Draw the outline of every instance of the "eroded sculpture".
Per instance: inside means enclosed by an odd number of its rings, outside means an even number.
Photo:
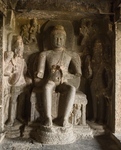
[[[66,95],[64,105],[62,109],[62,111],[59,117],[61,120],[61,125],[63,126],[67,126],[70,113],[72,109],[75,97],[76,92],[76,88],[72,85],[68,83],[68,79],[73,78],[74,78],[74,76],[80,77],[81,75],[81,63],[80,58],[77,53],[68,51],[66,51],[65,46],[66,37],[66,33],[63,26],[55,26],[55,27],[51,34],[51,40],[53,48],[53,50],[46,51],[41,53],[39,57],[39,63],[37,75],[38,78],[43,78],[44,76],[46,65],[45,67],[46,63],[48,66],[48,70],[49,74],[47,78],[47,81],[44,87],[43,94],[43,99],[45,115],[46,118],[45,125],[50,126],[52,126],[52,118],[51,114],[52,102],[52,93],[55,88],[56,88],[57,91],[60,92],[64,93]],[[69,70],[69,66],[72,61],[73,64],[75,69],[75,73],[74,74],[70,74],[68,70]],[[72,52],[73,54],[73,55],[71,54]]]
[[[33,18],[30,22],[30,23],[22,25],[20,34],[21,34],[23,41],[24,44],[37,43],[37,35],[40,31],[39,32],[40,28],[40,25],[38,23],[36,18]]]
[[[108,117],[107,119],[107,115],[108,103],[110,103],[109,97],[112,86],[112,78],[111,67],[109,65],[108,58],[106,53],[106,51],[104,55],[103,50],[103,46],[101,40],[99,40],[99,39],[95,41],[93,49],[93,54],[91,59],[90,66],[89,68],[91,69],[90,74],[91,72],[90,77],[92,77],[92,80],[90,85],[91,95],[92,96],[93,120],[91,120],[100,124],[104,124],[107,123]],[[98,80],[98,85],[97,83]]]
[[[7,81],[9,83],[11,90],[11,95],[9,104],[8,109],[8,119],[6,123],[6,125],[14,126],[15,121],[16,123],[17,113],[17,100],[18,96],[22,93],[24,88],[26,84],[25,78],[24,75],[26,71],[26,64],[23,58],[23,49],[24,51],[23,42],[21,36],[18,36],[17,35],[15,44],[13,46],[13,51],[15,52],[9,51],[11,52],[5,52],[8,54],[6,60],[6,61],[9,60],[9,63],[6,63],[7,67],[6,65],[5,72],[5,76],[9,75],[8,76]],[[14,52],[14,57],[13,55]]]
[[[10,138],[11,134],[13,137],[20,136],[20,132],[26,137],[26,133],[30,137],[42,143],[49,144],[55,144],[59,143],[62,144],[66,143],[70,143],[76,140],[76,137],[74,131],[73,126],[86,126],[86,106],[87,102],[86,95],[84,94],[78,89],[81,81],[81,74],[82,76],[81,67],[81,61],[80,57],[76,52],[67,50],[66,47],[66,31],[62,25],[55,25],[51,31],[50,37],[52,49],[45,51],[41,52],[38,56],[38,62],[37,71],[33,71],[34,77],[31,79],[27,79],[27,66],[23,57],[24,50],[24,46],[23,41],[27,44],[36,43],[35,36],[30,35],[30,26],[25,25],[23,29],[24,31],[21,36],[17,36],[15,41],[12,45],[12,51],[5,51],[5,66],[4,75],[8,84],[6,84],[5,89],[5,97],[6,101],[5,108],[6,117],[5,124]],[[24,131],[20,131],[20,128],[24,123],[25,127]],[[34,84],[32,86],[28,86],[28,80],[30,85],[34,80]],[[28,110],[24,110],[25,107]]]
[[[32,92],[30,100],[31,102],[31,106],[30,125],[38,124],[38,133],[34,128],[31,134],[38,142],[55,144],[60,143],[69,143],[75,140],[76,138],[73,131],[73,126],[86,126],[86,106],[87,102],[86,95],[79,91],[78,88],[80,84],[80,79],[82,74],[81,71],[81,61],[80,57],[76,52],[67,50],[66,47],[66,39],[67,35],[63,25],[55,25],[51,31],[50,37],[52,48],[51,50],[44,51],[40,53],[38,61],[38,66],[36,74],[36,78],[40,80],[41,85],[34,88]],[[27,134],[30,129],[26,128],[25,134]],[[45,81],[43,85],[41,81]]]
[[[73,110],[71,114],[71,118],[72,124],[76,125],[80,125],[82,123],[81,120],[82,113],[80,112],[82,112],[81,109],[81,104],[77,105],[79,104],[74,104],[73,106]]]

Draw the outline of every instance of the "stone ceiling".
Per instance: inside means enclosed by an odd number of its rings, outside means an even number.
[[[111,11],[111,1],[107,0],[90,0],[92,1],[88,0],[18,0],[17,4],[16,6],[17,10],[21,10],[25,9],[29,11],[34,10],[45,10],[64,11],[75,12],[73,11],[80,12],[84,12],[101,13],[110,13]],[[11,7],[15,7],[13,6],[15,5],[11,6]],[[15,3],[15,0],[14,1]]]
[[[77,18],[81,16],[93,15],[102,14],[113,15],[114,1],[115,3],[116,8],[119,4],[121,0],[81,0],[0,0],[0,12],[2,12],[5,16],[7,8],[8,9],[12,9],[15,10],[15,11],[19,18],[20,17],[34,18],[32,17],[35,16],[35,14],[38,19],[40,15],[42,19],[43,18],[48,18],[52,19],[53,18],[58,18],[61,14],[61,18],[66,18],[70,19],[72,17],[76,19]],[[52,10],[54,12],[51,14]],[[70,14],[69,16],[67,15]]]
[[[38,18],[43,18],[47,19],[48,18],[53,19],[51,18],[57,19],[60,15],[62,19],[79,18],[80,16],[84,16],[102,14],[113,14],[112,11],[112,6],[113,0],[8,0],[8,3],[7,0],[3,0],[7,7],[12,9],[15,10],[16,10],[17,17],[23,18],[25,17],[29,18],[33,18],[35,16]],[[50,12],[54,11],[53,12],[53,13]]]

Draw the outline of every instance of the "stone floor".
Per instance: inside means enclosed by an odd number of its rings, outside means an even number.
[[[43,145],[36,142],[31,139],[26,140],[24,139],[15,139],[17,140],[4,139],[0,145],[0,150],[121,150],[111,138],[107,135],[99,135],[101,136],[97,136],[94,138],[80,139],[76,141],[76,142],[72,144],[62,145]]]

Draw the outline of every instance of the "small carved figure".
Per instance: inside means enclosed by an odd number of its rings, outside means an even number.
[[[38,26],[37,19],[35,17],[32,21],[29,32],[29,37],[30,43],[34,42],[37,43],[37,39],[36,38],[38,30]]]
[[[27,25],[23,25],[22,28],[21,34],[23,41],[24,44],[29,44],[29,31],[30,25],[29,24]]]
[[[43,78],[46,71],[45,68],[48,68],[48,72],[49,72],[48,76],[47,80],[48,79],[43,89],[43,99],[45,115],[45,125],[48,126],[52,126],[52,117],[51,113],[52,103],[52,94],[54,89],[57,89],[58,92],[66,94],[65,95],[65,104],[64,104],[60,114],[59,118],[60,125],[64,126],[68,126],[68,121],[73,105],[75,97],[76,89],[74,86],[69,83],[68,84],[68,79],[70,79],[75,76],[78,77],[82,76],[81,75],[81,63],[80,58],[78,54],[74,52],[66,51],[65,47],[66,37],[66,33],[63,26],[59,25],[58,25],[56,26],[55,26],[51,33],[51,41],[53,48],[53,50],[43,51],[45,52],[40,53],[39,60],[38,68],[37,77],[42,79]],[[75,73],[71,74],[69,72],[69,67],[73,67],[71,65],[71,63],[73,64],[75,71]]]
[[[81,123],[81,114],[82,116],[81,111],[81,105],[75,104],[73,106],[73,113],[72,111],[73,115],[73,120],[74,118],[73,124],[76,125],[80,125]]]
[[[83,37],[81,43],[81,47],[83,50],[85,54],[87,50],[88,52],[89,51],[90,45],[91,44],[90,41],[91,36],[94,35],[91,33],[95,31],[93,31],[92,21],[90,20],[83,20],[82,23],[81,27],[82,26],[80,29],[80,34],[84,36]],[[87,49],[86,51],[85,49],[86,47]],[[88,42],[88,47],[87,45]]]
[[[33,43],[33,42],[37,43],[37,33],[41,32],[38,30],[40,30],[40,26],[37,22],[37,19],[35,18],[31,20],[31,22],[22,26],[20,34],[22,37],[24,45],[25,44]]]

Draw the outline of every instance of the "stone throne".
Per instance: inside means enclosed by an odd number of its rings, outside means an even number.
[[[45,144],[63,144],[70,143],[76,140],[76,131],[78,132],[82,132],[83,131],[81,131],[84,126],[87,127],[86,122],[86,106],[87,102],[86,95],[80,91],[79,90],[80,81],[81,77],[77,76],[74,76],[70,78],[67,82],[72,85],[76,88],[75,101],[74,99],[73,107],[70,113],[68,120],[70,124],[71,125],[66,126],[66,127],[59,124],[59,119],[57,119],[59,115],[63,110],[64,104],[65,95],[63,93],[59,92],[54,89],[52,91],[52,104],[51,113],[53,121],[53,125],[51,126],[43,126],[45,115],[44,117],[43,100],[43,88],[44,84],[46,84],[46,74],[48,74],[48,72],[46,72],[46,67],[44,76],[45,76],[42,80],[41,79],[39,85],[35,86],[32,92],[30,100],[31,102],[31,109],[29,126],[31,126],[32,130],[30,129],[31,130],[30,135],[31,136],[38,141]],[[71,25],[70,26],[70,22],[66,22],[60,21],[58,23],[64,26],[65,30],[69,30],[68,29]],[[77,67],[78,65],[78,58],[74,51],[70,51],[72,52],[68,52],[70,56],[75,57],[77,57]],[[54,21],[49,23],[46,27],[47,28],[51,27],[57,24],[56,20],[54,23]],[[45,45],[49,42],[45,41],[43,45],[44,45],[45,49],[51,49],[49,46],[49,48]],[[71,76],[74,72],[74,67],[70,68]],[[70,48],[69,44],[70,42],[65,44],[69,45],[68,49]],[[73,42],[72,41],[71,44],[71,48],[73,44]],[[80,70],[81,68],[81,64],[79,64]],[[25,133],[26,135],[26,129],[25,131],[24,135]],[[75,127],[76,129],[75,131],[74,129]],[[69,40],[73,41],[72,39]],[[79,63],[81,63],[80,60]],[[67,39],[68,41],[68,36]],[[61,99],[61,104],[60,102]],[[81,134],[84,135],[83,133]]]

